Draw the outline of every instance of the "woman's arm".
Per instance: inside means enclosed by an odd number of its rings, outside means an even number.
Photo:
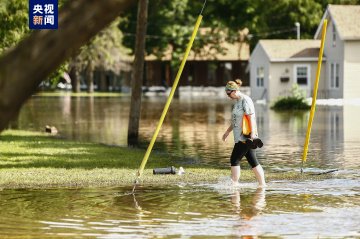
[[[229,134],[233,129],[232,125],[230,125],[224,134],[222,138],[223,141],[227,141],[226,140]]]

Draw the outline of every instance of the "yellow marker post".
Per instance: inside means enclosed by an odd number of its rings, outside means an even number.
[[[308,147],[310,138],[311,129],[314,116],[316,107],[316,102],[318,87],[320,76],[322,61],[323,52],[326,35],[327,25],[327,19],[324,19],[324,21],[322,31],[321,45],[318,59],[318,63],[316,77],[316,82],[315,82],[313,95],[311,108],[310,117],[308,123],[307,132],[303,151],[302,164],[301,172],[303,172],[303,165],[307,158]]]
[[[154,134],[148,147],[141,164],[137,174],[137,179],[139,179],[142,174],[146,164],[149,156],[151,152],[156,139],[161,127],[168,110],[170,104],[174,95],[177,86],[184,67],[190,51],[195,38],[202,19],[202,15],[200,13],[197,20],[189,42],[180,66],[175,79],[171,91],[164,108],[156,129]],[[134,185],[133,192],[134,192],[135,187]]]

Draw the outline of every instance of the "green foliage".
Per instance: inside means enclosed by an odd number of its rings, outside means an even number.
[[[149,3],[146,45],[146,54],[153,54],[159,58],[163,57],[168,50],[171,49],[171,63],[173,67],[178,65],[183,55],[193,31],[194,26],[203,5],[203,1],[173,0],[175,1],[153,0]],[[244,22],[233,31],[228,31],[220,13],[228,18],[227,11],[227,6],[232,6],[228,0],[224,3],[220,3],[214,1],[207,4],[203,13],[203,19],[196,39],[191,49],[198,55],[205,45],[209,46],[211,50],[215,49],[218,53],[222,53],[224,50],[219,43],[226,37],[230,35],[235,37],[235,39],[226,39],[229,41],[238,40],[238,30],[244,28]],[[119,27],[124,33],[124,45],[134,50],[134,45],[136,34],[137,6],[135,5],[133,9],[126,14]],[[221,12],[219,5],[224,5],[224,12]],[[208,53],[205,54],[216,54],[216,52]],[[240,15],[238,10],[236,16]]]
[[[95,37],[87,45],[83,46],[78,57],[76,59],[76,63],[82,71],[91,61],[96,66],[117,71],[122,65],[121,60],[127,55],[128,51],[122,45],[122,35],[117,26],[119,23],[119,19],[117,19],[107,28],[102,31]],[[31,31],[28,27],[28,0],[0,0],[0,54],[9,48],[17,44]],[[47,79],[53,87],[58,83],[62,76],[64,71],[67,71],[69,63],[67,62],[63,64],[54,72]],[[65,4],[68,0],[59,0],[59,6],[61,12],[61,6]]]
[[[76,64],[79,70],[85,70],[88,65],[90,64],[95,67],[103,69],[109,69],[115,71],[119,71],[119,67],[121,67],[121,61],[129,58],[128,56],[129,50],[125,48],[122,44],[122,40],[123,36],[121,32],[117,27],[120,21],[119,18],[114,21],[106,28],[101,31],[89,42],[80,49],[80,53],[76,56],[75,61],[72,61],[71,64]]]
[[[301,99],[295,97],[289,96],[287,97],[283,97],[277,100],[273,106],[272,105],[272,109],[277,110],[306,110],[310,109],[310,106],[305,102]]]
[[[222,51],[219,42],[224,39],[220,35],[225,33],[228,42],[239,41],[239,31],[245,28],[249,28],[249,35],[248,39],[253,47],[259,39],[269,39],[273,38],[280,39],[296,38],[296,31],[295,22],[299,22],[301,26],[301,39],[312,38],[317,28],[323,14],[328,3],[336,3],[347,4],[351,3],[359,4],[359,0],[334,0],[330,1],[308,0],[244,0],[240,1],[226,0],[208,0],[203,13],[203,20],[200,27],[210,29],[206,34],[202,35],[196,39],[192,48],[196,53],[206,44],[220,52]],[[177,60],[181,57],[187,44],[195,22],[198,15],[202,7],[203,1],[196,0],[194,1],[173,0],[175,1],[156,0],[152,0],[149,6],[146,46],[147,54],[154,54],[160,58],[170,44],[173,50],[172,59]],[[137,6],[135,5],[132,10],[127,13],[124,19],[119,26],[121,30],[125,33],[124,44],[129,48],[134,49],[134,45],[136,32]]]
[[[28,1],[24,0],[2,0],[0,3],[0,54],[8,48],[13,46],[19,42],[26,34],[30,32],[28,25]]]
[[[63,76],[64,72],[67,72],[68,66],[68,62],[65,62],[55,71],[49,76],[47,81],[50,83],[51,87],[52,88],[56,88],[56,85],[59,83]]]
[[[176,0],[172,1],[160,0],[153,0],[148,7],[148,22],[147,27],[146,50],[147,54],[155,54],[158,58],[162,57],[168,46],[171,46],[173,50],[172,55],[172,59],[178,60],[183,53],[189,38],[192,32],[192,29],[197,17],[197,15],[187,13],[188,5],[188,0]],[[122,32],[126,33],[123,41],[124,45],[134,51],[136,34],[137,9],[137,5],[135,5],[127,14],[119,26]]]
[[[248,27],[250,33],[248,39],[253,47],[259,39],[274,38],[296,38],[295,22],[299,22],[301,26],[301,35],[302,39],[312,37],[325,10],[327,4],[360,4],[360,0],[246,0],[238,1],[230,0],[208,0],[203,13],[203,20],[200,27],[209,29],[196,39],[192,48],[198,54],[205,44],[219,52],[223,51],[219,42],[223,40],[225,36],[229,42],[240,40],[238,31]],[[163,0],[151,0],[149,7],[146,46],[146,54],[153,54],[159,57],[163,56],[166,49],[171,45],[172,51],[172,65],[177,66],[180,61],[193,30],[194,24],[199,14],[203,4],[203,0],[175,0],[171,1]],[[106,29],[99,33],[90,43],[83,47],[76,62],[82,69],[91,62],[99,66],[112,69],[120,64],[116,61],[129,53],[122,45],[122,42],[127,48],[134,49],[135,36],[136,32],[137,4],[124,15],[121,21],[117,20]],[[31,31],[28,28],[28,0],[0,0],[0,53],[16,44]],[[68,0],[59,0],[60,12],[61,6]],[[116,26],[124,33],[124,38],[119,30]]]
[[[0,3],[0,54],[9,48],[15,45],[31,32],[28,26],[28,0],[1,0]],[[59,7],[61,7],[67,0],[59,0]]]
[[[304,92],[299,88],[297,84],[294,84],[291,90],[291,96],[280,97],[280,98],[276,100],[271,109],[279,111],[296,110],[308,110],[311,108],[306,101],[304,94]]]
[[[31,31],[28,26],[28,0],[2,0],[0,3],[0,54],[19,43],[22,39],[28,35]],[[56,71],[51,74],[48,81],[53,85],[56,85],[63,73],[66,66],[66,62]],[[64,1],[60,1],[61,5]]]
[[[324,12],[321,4],[313,0],[265,0],[249,0],[247,1],[240,1],[242,4],[234,8],[230,7],[227,13],[230,17],[223,16],[225,24],[231,29],[237,30],[241,27],[247,27],[249,30],[249,39],[252,47],[261,39],[287,39],[296,38],[296,33],[295,22],[299,22],[301,26],[301,39],[312,38]],[[222,0],[228,5],[232,4],[232,0]],[[244,9],[239,12],[239,9]]]

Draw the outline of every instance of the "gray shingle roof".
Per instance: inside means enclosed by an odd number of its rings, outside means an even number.
[[[315,35],[315,38],[318,39],[321,37],[320,34],[323,23],[324,18],[331,19],[334,23],[337,30],[342,40],[356,40],[360,39],[360,5],[329,5],[318,28]]]
[[[296,58],[313,58],[313,60],[318,57],[320,45],[320,40],[299,40],[281,39],[278,40],[260,40],[259,42],[267,54],[271,61],[278,60],[284,60],[286,59],[291,60],[296,60]]]

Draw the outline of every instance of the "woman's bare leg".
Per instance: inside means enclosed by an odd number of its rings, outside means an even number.
[[[233,182],[234,183],[238,183],[238,182],[240,178],[240,166],[231,166],[231,178]]]
[[[255,167],[253,168],[252,169],[259,184],[259,187],[266,187],[264,172],[262,167],[260,164]]]

